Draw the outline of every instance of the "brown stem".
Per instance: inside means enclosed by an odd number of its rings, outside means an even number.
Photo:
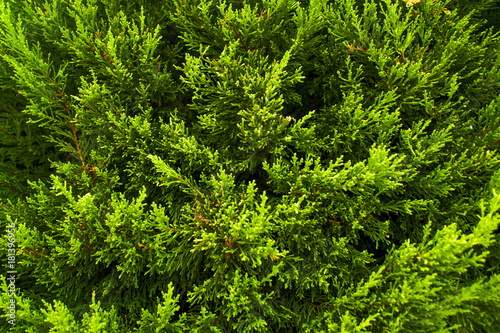
[[[79,156],[82,166],[86,165],[85,164],[83,156],[81,152],[78,139],[76,133],[76,131],[68,104],[64,95],[61,91],[57,84],[50,78],[45,74],[47,73],[42,73],[53,85],[56,89],[58,94],[62,101],[63,101],[64,105],[60,107],[66,110],[67,113],[70,121],[70,126],[74,139]]]
[[[4,105],[0,104],[0,108],[4,109],[6,111],[11,115],[18,119],[19,119],[19,117],[6,108]]]
[[[234,26],[231,23],[231,27],[232,27],[235,34],[242,44],[245,50],[248,52],[248,49],[246,45],[239,34],[238,33]]]
[[[29,195],[24,192],[7,184],[1,183],[0,184],[3,186],[12,190],[21,194],[25,196],[27,196]]]

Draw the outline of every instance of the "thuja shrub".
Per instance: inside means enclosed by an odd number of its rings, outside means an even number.
[[[2,233],[2,329],[20,332],[500,332],[500,216],[500,61],[497,4],[491,0],[463,1],[423,0],[309,1],[275,0],[247,1],[183,0],[165,1],[45,0],[0,1],[0,220]]]

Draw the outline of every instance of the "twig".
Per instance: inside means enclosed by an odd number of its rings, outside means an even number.
[[[64,95],[61,91],[58,86],[51,78],[46,75],[46,73],[41,73],[46,77],[47,77],[49,81],[53,84],[56,89],[59,96],[65,105],[60,107],[64,108],[68,114],[68,115],[70,122],[70,126],[74,139],[79,156],[82,166],[85,166],[84,158],[83,158],[76,133],[76,131],[68,104]]]
[[[1,183],[0,184],[3,186],[12,190],[21,194],[25,196],[27,196],[29,195],[24,192],[7,184]]]

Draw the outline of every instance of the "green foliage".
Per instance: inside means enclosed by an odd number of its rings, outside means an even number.
[[[5,231],[2,241],[2,329],[20,332],[496,332],[500,331],[500,153],[500,45],[497,1],[387,0],[346,1],[244,0],[107,1],[97,0],[0,0],[0,225]],[[9,309],[15,299],[15,319]]]

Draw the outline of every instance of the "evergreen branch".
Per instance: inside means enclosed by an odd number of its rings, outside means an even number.
[[[16,170],[8,166],[6,163],[2,162],[2,164],[6,166],[8,169],[17,174],[18,172],[18,170]],[[26,179],[26,178],[25,176],[21,174],[20,176]]]
[[[215,37],[213,32],[212,30],[210,34],[209,31],[207,31],[203,24],[195,14],[193,14],[192,10],[188,7],[185,1],[186,0],[182,0],[182,2],[186,7],[188,11],[196,21],[199,25],[201,27],[202,27],[205,32],[211,37],[213,41],[215,41]]]
[[[5,107],[5,106],[0,103],[0,108],[4,109],[6,111],[11,115],[16,118],[18,119],[20,118]]]
[[[9,185],[4,183],[0,183],[3,186],[12,190],[25,196],[25,197],[29,196],[29,195],[22,191]]]
[[[241,37],[238,33],[236,29],[233,24],[230,24],[235,34],[240,41],[246,52],[248,52],[248,49],[246,45]]]
[[[323,306],[318,304],[314,304],[306,300],[301,298],[301,301],[305,304],[307,304],[313,306],[317,308],[326,309],[335,309],[339,307],[335,306]]]
[[[52,79],[53,78],[48,77],[46,73],[42,73],[52,84],[56,89],[59,97],[60,97],[64,104],[64,106],[60,106],[67,112],[69,118],[70,124],[70,128],[72,132],[73,136],[82,166],[85,166],[85,162],[81,151],[80,148],[79,142],[76,133],[76,129],[74,125],[73,119],[71,115],[70,109],[67,103],[65,96],[62,92],[59,87]]]
[[[20,143],[17,137],[6,132],[1,129],[0,128],[0,132],[7,134],[9,136],[15,141],[19,144]],[[27,144],[25,144],[21,145],[29,150],[29,148]],[[18,117],[6,109],[10,114],[17,118],[19,118]],[[39,156],[40,156],[45,158],[46,156],[42,153],[41,152]],[[18,172],[17,171],[9,167],[10,170],[16,172]],[[0,106],[4,106],[2,105],[0,104]]]

